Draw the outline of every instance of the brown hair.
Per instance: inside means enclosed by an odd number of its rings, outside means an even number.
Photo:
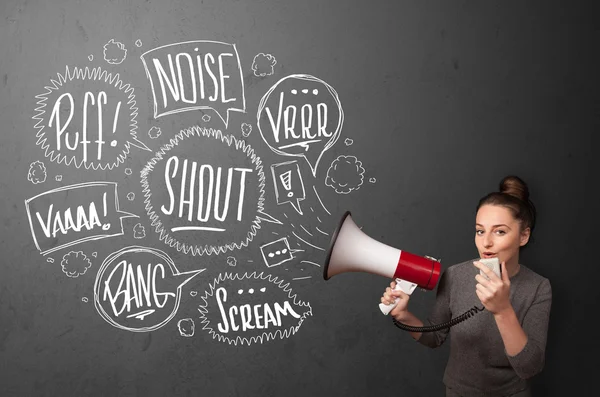
[[[503,178],[499,185],[499,191],[490,193],[480,199],[477,208],[477,212],[482,205],[498,205],[503,206],[509,209],[514,217],[520,222],[521,231],[529,227],[532,234],[536,220],[536,210],[534,204],[529,198],[529,190],[527,184],[520,178],[514,175],[510,175]]]

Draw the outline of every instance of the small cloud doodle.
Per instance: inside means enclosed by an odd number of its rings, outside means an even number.
[[[181,336],[187,337],[191,337],[194,335],[195,331],[195,324],[192,318],[187,318],[179,320],[178,324],[178,329]]]
[[[149,138],[154,139],[158,138],[161,134],[161,129],[158,127],[154,126],[149,129],[148,134]]]
[[[357,160],[357,158],[353,156],[347,156],[341,155],[333,161],[327,172],[325,183],[328,186],[334,189],[337,194],[347,194],[354,190],[358,190],[363,183],[365,170],[362,166],[362,162]]]
[[[139,39],[138,38],[135,42],[135,44],[137,47],[141,47],[142,45],[142,41]]]
[[[127,194],[127,198],[129,201],[133,201],[135,198],[135,194],[134,192],[130,192]]]
[[[138,223],[134,226],[133,230],[134,234],[134,238],[139,239],[141,239],[145,237],[145,229],[143,225],[140,224],[142,223]]]
[[[247,123],[242,123],[241,126],[242,135],[247,138],[251,133],[252,131],[252,125]]]
[[[353,144],[353,140],[350,138],[346,138],[345,141],[345,145],[348,146],[349,146]]]
[[[376,183],[376,178],[372,177],[369,179],[370,184],[371,183]]]
[[[274,67],[277,62],[274,56],[270,54],[259,53],[255,56],[253,61],[252,68],[255,76],[260,77],[268,76],[274,74]]]
[[[59,182],[62,181],[63,176],[61,175],[56,175],[55,178],[55,180]]]
[[[30,164],[30,167],[28,173],[27,179],[34,184],[44,183],[47,177],[46,168],[43,162],[39,161],[35,161]]]
[[[233,267],[237,265],[237,263],[236,258],[232,256],[228,256],[227,259],[227,263],[228,265]]]
[[[206,114],[202,116],[202,119],[203,121],[208,123],[211,119],[211,116],[207,114]]]
[[[76,278],[86,273],[86,272],[91,265],[92,264],[89,258],[81,251],[71,251],[64,255],[61,264],[62,270],[67,276],[72,278]]]
[[[120,42],[116,42],[112,39],[104,45],[104,58],[107,63],[112,64],[118,64],[122,63],[125,59],[127,54],[127,50],[125,48],[124,44]]]

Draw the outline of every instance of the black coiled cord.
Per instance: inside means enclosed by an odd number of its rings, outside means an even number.
[[[413,332],[432,332],[451,327],[469,318],[477,313],[485,310],[484,307],[479,308],[475,306],[459,316],[448,321],[440,324],[428,326],[417,327],[404,324],[398,321],[393,317],[393,321],[395,326],[406,331]]]

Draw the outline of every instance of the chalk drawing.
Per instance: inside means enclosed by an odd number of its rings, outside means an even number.
[[[270,54],[258,53],[253,60],[252,69],[255,76],[260,77],[268,76],[273,75],[274,71],[274,67],[277,62],[274,56]]]
[[[32,236],[37,249],[44,255],[82,242],[123,235],[122,219],[137,216],[120,210],[116,182],[87,182],[54,189],[37,195],[29,199],[25,200],[25,204]],[[71,193],[68,201],[66,197]]]
[[[64,255],[61,264],[62,270],[67,276],[72,278],[76,278],[86,273],[86,272],[92,264],[89,258],[85,255],[83,251],[71,251]]]
[[[335,144],[340,135],[343,123],[344,116],[337,92],[328,84],[314,76],[298,74],[285,77],[272,86],[262,98],[257,111],[257,126],[265,143],[278,155],[303,157],[310,166],[314,177],[321,158],[325,151]]]
[[[239,57],[235,44],[212,41],[198,40],[165,45],[145,52],[141,57],[153,94],[154,116],[156,118],[175,113],[201,109],[212,109],[221,119],[227,128],[230,111],[245,112],[245,102],[243,78]]]
[[[186,337],[190,337],[194,336],[195,328],[195,324],[192,318],[186,318],[184,319],[179,320],[177,324],[180,335]]]
[[[263,221],[281,224],[281,222],[264,212],[265,179],[262,162],[250,145],[230,135],[223,135],[220,130],[208,129],[194,126],[177,134],[165,145],[148,162],[141,172],[141,182],[145,199],[145,207],[153,228],[161,241],[183,253],[195,255],[207,255],[224,253],[245,247],[253,240]],[[224,151],[229,154],[222,157],[229,161],[234,160],[236,164],[223,165],[200,163],[194,160],[197,154],[187,160],[188,153],[179,153],[186,148],[187,139],[202,139],[204,150],[211,151],[215,150]],[[231,236],[225,243],[219,235],[225,232]],[[227,221],[233,222],[234,227],[227,229]],[[245,196],[252,196],[251,204]],[[226,186],[224,195],[220,186]],[[236,194],[229,193],[236,188]],[[175,191],[172,186],[180,186]]]
[[[271,170],[276,197],[277,204],[280,205],[287,203],[289,203],[301,216],[303,213],[300,206],[300,201],[306,199],[304,184],[297,161],[292,161],[271,165]]]
[[[286,283],[283,279],[262,273],[253,272],[241,275],[228,273],[220,274],[209,286],[202,297],[203,303],[198,307],[202,328],[210,334],[216,340],[233,345],[250,345],[254,343],[262,343],[279,339],[286,339],[297,333],[300,327],[308,316],[312,316],[312,309],[309,303],[300,300],[293,292],[290,283]],[[277,294],[275,303],[260,298],[268,286],[272,292],[264,296],[273,299],[273,291]]]
[[[362,166],[362,162],[358,160],[355,156],[350,156],[340,155],[332,162],[327,172],[325,184],[335,190],[336,193],[341,194],[348,194],[353,191],[359,189],[363,182],[365,169]]]
[[[119,64],[123,62],[126,58],[127,52],[123,43],[119,42],[115,42],[114,39],[110,39],[103,47],[104,60],[110,64]]]
[[[39,161],[35,161],[30,164],[27,179],[34,184],[37,184],[45,182],[47,175],[46,168],[43,162]]]
[[[161,328],[175,316],[179,307],[182,293],[182,287],[205,269],[179,273],[172,259],[165,252],[152,248],[131,245],[109,255],[104,261],[97,274],[94,286],[94,300],[97,311],[103,319],[116,328],[136,332],[147,332]]]
[[[40,146],[47,158],[56,163],[97,170],[113,169],[125,161],[132,145],[143,150],[151,150],[137,138],[137,118],[138,110],[133,87],[128,83],[123,82],[118,73],[110,73],[98,67],[90,69],[66,66],[65,72],[50,80],[51,84],[44,87],[45,91],[35,96],[37,100],[34,117],[37,141],[36,145]],[[77,90],[77,95],[71,94],[70,90]],[[105,132],[106,124],[112,128]]]

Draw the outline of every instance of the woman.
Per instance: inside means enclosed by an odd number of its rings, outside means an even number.
[[[475,228],[475,244],[479,254],[479,258],[451,266],[444,271],[438,284],[435,303],[431,314],[425,324],[407,310],[410,296],[400,290],[396,291],[394,281],[386,290],[380,302],[390,304],[398,299],[398,305],[389,313],[399,322],[413,326],[434,325],[448,321],[476,306],[484,306],[485,310],[454,326],[435,332],[409,333],[419,342],[432,348],[439,347],[450,333],[450,353],[443,380],[446,387],[446,396],[531,396],[528,379],[542,371],[545,359],[545,350],[552,295],[550,282],[519,262],[519,252],[528,242],[535,225],[536,210],[529,198],[528,186],[517,176],[507,176],[500,182],[500,191],[491,193],[482,198],[477,206]],[[477,259],[497,257],[501,264],[501,278]]]

